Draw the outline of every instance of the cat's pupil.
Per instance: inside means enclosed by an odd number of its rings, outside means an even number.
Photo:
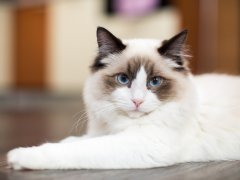
[[[121,82],[125,82],[123,83],[127,82],[127,78],[125,76],[121,76]]]
[[[156,83],[157,85],[159,81],[158,80],[158,79],[154,78],[153,81],[154,86]]]
[[[160,85],[161,83],[161,78],[159,77],[154,77],[149,81],[149,85],[152,87],[155,87]]]

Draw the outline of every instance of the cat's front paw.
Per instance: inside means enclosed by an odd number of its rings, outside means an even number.
[[[9,152],[8,151],[7,157],[8,165],[12,168],[16,170],[29,169],[42,169],[42,166],[44,158],[43,159],[42,154],[37,147],[33,147],[29,148],[20,148],[14,149]]]

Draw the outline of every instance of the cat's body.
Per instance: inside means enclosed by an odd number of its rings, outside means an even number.
[[[92,66],[93,73],[86,82],[84,90],[84,99],[89,118],[87,135],[80,137],[69,137],[58,143],[48,143],[37,147],[25,148],[20,148],[10,151],[8,155],[8,162],[14,169],[74,169],[91,168],[104,169],[147,168],[165,166],[185,162],[221,160],[240,160],[240,77],[213,74],[198,76],[192,76],[187,67],[183,46],[187,33],[184,31],[171,39],[162,43],[155,40],[138,40],[122,41],[118,39],[105,29],[99,27],[98,34],[99,55]]]

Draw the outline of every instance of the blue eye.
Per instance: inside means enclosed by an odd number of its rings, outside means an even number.
[[[162,81],[163,80],[159,77],[158,76],[151,78],[149,82],[149,86],[152,87],[157,87],[161,85]]]
[[[117,81],[121,84],[123,85],[127,85],[129,83],[129,79],[127,75],[125,74],[120,74],[116,76]]]

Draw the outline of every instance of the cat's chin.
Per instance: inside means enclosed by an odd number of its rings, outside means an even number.
[[[129,117],[134,119],[139,118],[147,114],[147,113],[142,112],[138,111],[131,111],[126,114],[129,116]]]

